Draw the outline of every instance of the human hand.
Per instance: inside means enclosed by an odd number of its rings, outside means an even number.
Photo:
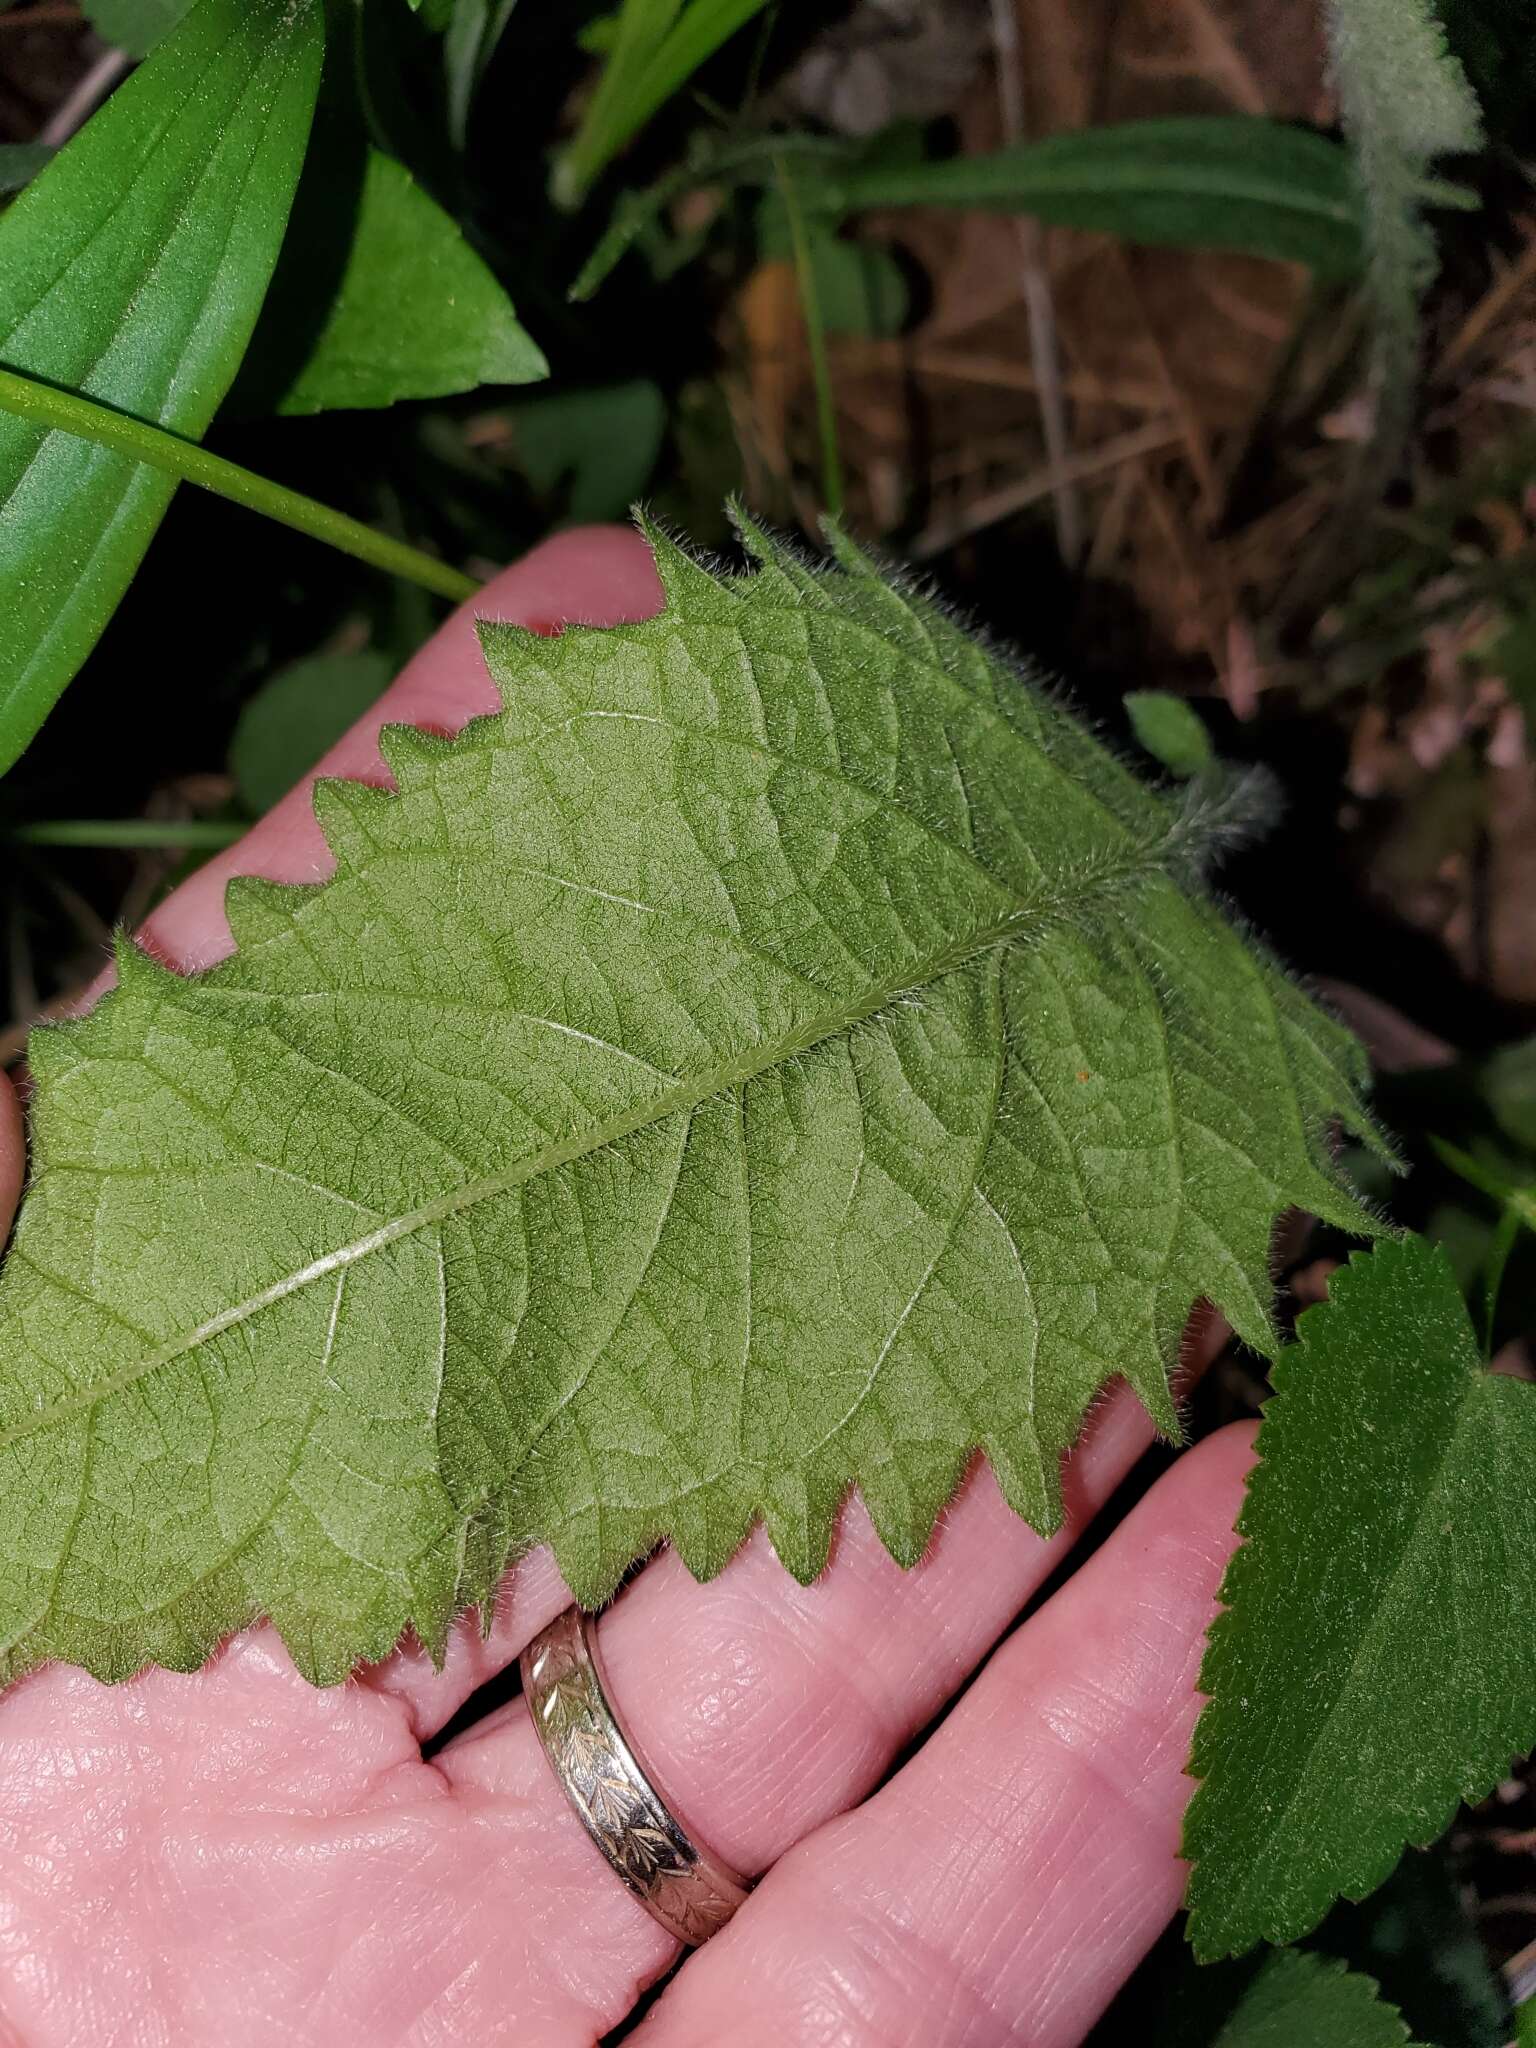
[[[1150,1440],[1147,1420],[1124,1389],[1098,1409],[1067,1472],[1068,1526],[1045,1542],[1008,1511],[984,1467],[973,1471],[919,1566],[905,1573],[888,1558],[857,1501],[846,1509],[828,1570],[808,1589],[790,1579],[759,1534],[711,1585],[698,1587],[669,1552],[642,1570],[601,1623],[604,1664],[638,1750],[689,1833],[738,1870],[771,1871],[728,1928],[688,1960],[634,2039],[650,2048],[977,2048],[1010,2040],[1061,2048],[1080,2039],[1176,1907],[1184,1875],[1176,1854],[1199,1658],[1250,1452],[1247,1432],[1225,1432],[1180,1461],[1077,1574],[999,1648],[954,1710],[872,1798],[891,1766],[977,1670]],[[192,1676],[153,1671],[113,1688],[62,1666],[36,1671],[0,1699],[0,2042],[7,2048],[240,2048],[270,2041],[352,2048],[505,2041],[541,2048],[595,2043],[676,1960],[677,1946],[614,1877],[566,1804],[518,1699],[422,1756],[474,1692],[508,1665],[569,1598],[541,1553],[508,1573],[488,1639],[462,1621],[440,1673],[412,1646],[328,1691],[309,1687],[268,1627],[244,1631]],[[650,560],[633,536],[603,530],[552,541],[492,583],[473,609],[538,623],[642,616],[657,600]],[[221,890],[232,872],[311,881],[329,865],[303,789],[161,906],[145,940],[174,966],[200,969],[228,949]],[[328,771],[382,778],[374,736],[383,717],[451,729],[496,704],[466,610],[452,620],[325,763]],[[8,1228],[23,1165],[20,1117],[0,1079],[0,1237]]]

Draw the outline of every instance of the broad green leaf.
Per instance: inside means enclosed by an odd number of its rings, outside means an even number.
[[[252,814],[261,814],[278,801],[380,696],[390,680],[391,666],[380,654],[367,650],[348,654],[322,654],[298,661],[275,673],[244,707],[231,741],[229,763],[240,798]]]
[[[86,0],[84,11],[93,28],[106,41],[136,57],[145,57],[188,13],[194,0]]]
[[[1250,1343],[1271,1347],[1269,1235],[1291,1203],[1363,1227],[1329,1148],[1333,1120],[1364,1130],[1359,1049],[1233,931],[1200,883],[1200,863],[1223,824],[1206,802],[1145,789],[1041,691],[846,546],[824,574],[747,528],[759,572],[720,577],[658,540],[666,608],[648,623],[548,637],[492,623],[482,639],[507,709],[451,742],[396,729],[384,741],[399,793],[323,783],[316,804],[339,870],[323,887],[231,886],[232,959],[189,981],[124,945],[119,988],[88,1019],[35,1034],[34,1173],[0,1291],[0,1660],[12,1672],[52,1655],[120,1676],[149,1659],[194,1666],[228,1628],[265,1609],[311,1676],[333,1678],[414,1624],[438,1644],[457,1605],[487,1597],[507,1556],[548,1540],[577,1595],[592,1601],[664,1535],[699,1574],[719,1570],[757,1517],[798,1576],[821,1570],[841,1496],[856,1482],[892,1552],[913,1561],[977,1445],[1015,1506],[1044,1529],[1059,1521],[1060,1457],[1105,1381],[1123,1377],[1172,1432],[1167,1373],[1192,1301],[1210,1296]]]
[[[1327,278],[1357,276],[1362,262],[1360,211],[1347,154],[1323,135],[1257,116],[1189,116],[1121,123],[1062,133],[995,152],[907,166],[873,166],[830,181],[824,201],[842,210],[909,205],[980,208],[1029,214],[1053,224],[1097,230],[1144,243],[1226,248],[1305,263]]]
[[[318,0],[203,0],[0,219],[0,361],[192,438],[201,436],[235,373],[268,284],[299,172],[316,93],[323,34]],[[94,643],[135,570],[175,487],[162,473],[80,439],[0,416],[0,604],[7,625],[0,651],[0,772],[17,758]]]
[[[1179,1978],[1179,1995],[1150,2038],[1147,2048],[1409,2048],[1409,2030],[1398,2011],[1381,1997],[1374,1980],[1330,1958],[1298,1949],[1271,1950],[1250,1962],[1185,1973]]]
[[[451,219],[396,160],[371,147],[366,153],[353,223],[339,279],[330,284],[328,310],[312,346],[276,404],[282,414],[308,414],[330,409],[386,407],[402,399],[443,396],[493,384],[524,384],[548,375],[545,358],[520,324],[506,292]],[[304,271],[312,253],[298,248],[292,260]],[[285,302],[293,299],[294,285],[279,272]]]
[[[1207,771],[1217,764],[1210,736],[1198,714],[1186,700],[1166,691],[1127,692],[1123,701],[1138,743],[1169,772],[1184,780]]]
[[[1484,1797],[1536,1732],[1536,1486],[1536,1392],[1486,1370],[1445,1254],[1416,1237],[1357,1256],[1332,1279],[1329,1303],[1301,1316],[1298,1343],[1278,1364],[1259,1439],[1260,1457],[1238,1525],[1245,1541],[1228,1572],[1200,1683],[1210,1700],[1197,1728],[1190,1770],[1202,1780],[1187,1820],[1192,1942],[1206,1959],[1302,1935],[1338,1895],[1361,1898],[1386,1878],[1407,1843],[1425,1844],[1445,1830],[1459,1800]]]

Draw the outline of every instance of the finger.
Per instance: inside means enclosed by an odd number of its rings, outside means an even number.
[[[994,1658],[950,1718],[873,1801],[807,1838],[779,1863],[731,1924],[691,1961],[635,2038],[647,2048],[748,2048],[834,2042],[848,2048],[981,2048],[1018,2040],[1037,2048],[1073,2048],[1176,1910],[1185,1874],[1178,1857],[1180,1820],[1192,1786],[1182,1770],[1198,1705],[1194,1686],[1251,1454],[1252,1430],[1237,1426],[1183,1458],[1101,1550]]]
[[[18,1098],[8,1078],[0,1072],[0,1246],[7,1238],[22,1185],[25,1155],[23,1122]]]
[[[792,1580],[759,1531],[718,1578],[699,1587],[674,1555],[666,1552],[640,1574],[599,1624],[603,1659],[620,1711],[674,1811],[708,1848],[743,1872],[763,1869],[808,1831],[867,1795],[899,1752],[966,1680],[1148,1446],[1153,1431],[1138,1403],[1122,1389],[1097,1409],[1065,1471],[1065,1526],[1049,1540],[1039,1537],[1007,1507],[987,1466],[979,1463],[942,1519],[923,1561],[905,1570],[890,1558],[857,1498],[845,1508],[829,1568],[809,1587]],[[1219,1319],[1203,1314],[1193,1321],[1185,1349],[1185,1373],[1200,1371],[1222,1341]],[[517,1710],[474,1732],[518,1749],[525,1729]],[[484,1773],[494,1761],[482,1753],[475,1766]],[[453,1770],[452,1744],[438,1760]]]

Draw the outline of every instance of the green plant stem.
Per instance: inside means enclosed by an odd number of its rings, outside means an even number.
[[[1483,1348],[1485,1360],[1492,1360],[1499,1294],[1510,1254],[1524,1220],[1518,1208],[1512,1205],[1505,1208],[1493,1238],[1485,1268],[1483,1311],[1484,1315]]]
[[[98,820],[47,820],[16,826],[4,836],[14,843],[37,846],[97,849],[177,849],[185,851],[218,851],[232,844],[250,829],[248,822],[233,820],[157,820],[142,818]]]
[[[481,587],[472,577],[301,493],[292,491],[175,435],[76,394],[0,368],[0,410],[88,440],[233,501],[385,571],[460,603]]]
[[[844,494],[843,475],[833,393],[811,248],[794,182],[782,157],[776,161],[777,175],[787,214],[803,318],[811,362],[822,463],[824,509],[833,520],[841,517]]]

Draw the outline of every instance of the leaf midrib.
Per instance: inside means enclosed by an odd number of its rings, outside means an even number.
[[[1161,848],[1129,848],[1123,860],[1111,863],[1064,899],[1018,904],[925,958],[904,964],[900,974],[872,985],[856,999],[809,1020],[796,1031],[770,1043],[754,1045],[599,1124],[573,1132],[523,1157],[506,1171],[467,1182],[329,1252],[163,1344],[121,1371],[39,1409],[0,1433],[0,1452],[113,1398],[207,1342],[294,1295],[304,1287],[355,1264],[379,1250],[635,1134],[639,1130],[691,1109],[869,1021],[907,990],[931,984],[994,947],[1047,927],[1071,906],[1080,910],[1095,894],[1137,876],[1162,873]]]

